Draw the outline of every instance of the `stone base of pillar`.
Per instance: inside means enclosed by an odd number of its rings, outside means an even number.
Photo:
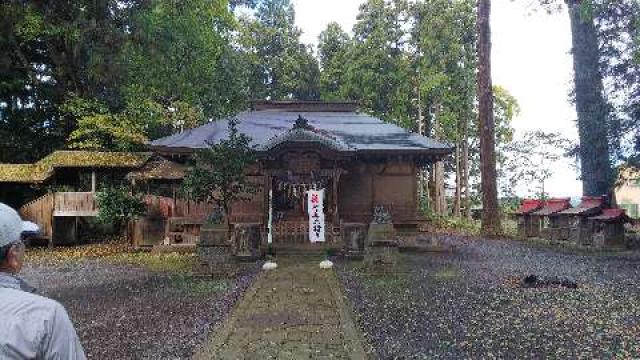
[[[387,273],[395,271],[398,263],[399,249],[397,241],[391,240],[378,240],[369,243],[365,251],[364,259],[365,263],[365,267],[368,272],[377,273]]]

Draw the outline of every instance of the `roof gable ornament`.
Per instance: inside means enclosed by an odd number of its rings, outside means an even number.
[[[299,115],[294,124],[293,129],[312,130],[313,130],[313,127],[309,124],[308,120],[300,115]]]
[[[264,151],[268,151],[286,143],[315,143],[320,144],[334,150],[341,152],[350,152],[355,150],[343,141],[322,130],[317,129],[311,125],[307,119],[299,115],[291,129],[285,132],[275,136],[268,141],[265,145],[258,147],[259,150]]]

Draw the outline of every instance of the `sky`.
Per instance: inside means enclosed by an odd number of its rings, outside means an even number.
[[[566,12],[551,14],[541,11],[535,11],[532,0],[493,0],[492,5],[492,71],[493,83],[507,89],[519,101],[521,112],[512,123],[516,131],[516,138],[525,131],[538,129],[550,132],[559,132],[574,142],[577,136],[575,107],[569,102],[569,93],[571,88],[573,72],[570,52],[571,42],[569,18]],[[361,0],[292,0],[296,11],[296,24],[303,30],[302,41],[308,44],[317,45],[319,33],[332,21],[339,23],[345,31],[350,32],[355,22]],[[581,196],[581,183],[577,178],[577,172],[571,160],[566,159],[553,166],[553,176],[545,183],[546,191],[552,196]],[[520,189],[519,195],[528,195]]]

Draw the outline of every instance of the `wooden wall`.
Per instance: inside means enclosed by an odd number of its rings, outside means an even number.
[[[264,191],[265,181],[265,176],[249,176],[249,181],[256,185],[256,192],[250,195],[249,194],[250,200],[246,201],[241,201],[235,202],[232,206],[232,222],[243,223],[262,223],[264,219],[263,219],[266,212],[265,207],[265,202],[266,200]]]
[[[416,218],[417,202],[417,183],[416,170],[414,164],[397,162],[384,165],[372,165],[358,164],[352,167],[341,179],[339,186],[339,209],[340,217],[346,222],[371,222],[373,209],[377,205],[382,205],[391,212],[393,221],[397,223],[414,222]]]

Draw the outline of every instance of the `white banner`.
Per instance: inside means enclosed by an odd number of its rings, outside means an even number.
[[[309,222],[309,238],[311,243],[321,242],[325,242],[325,218],[323,206],[324,202],[324,189],[320,190],[313,190],[307,191]]]

